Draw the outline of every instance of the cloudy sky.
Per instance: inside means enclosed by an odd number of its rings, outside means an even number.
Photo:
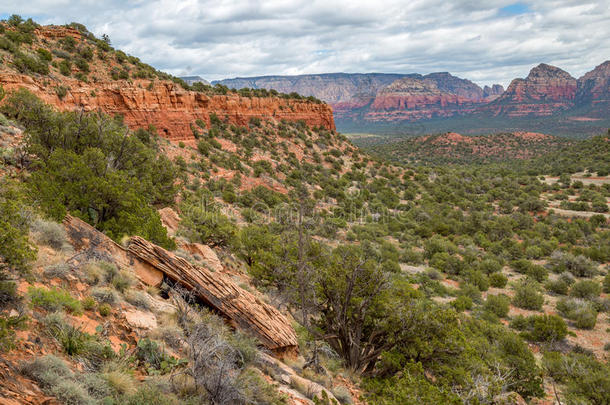
[[[610,0],[546,0],[517,2],[509,0],[404,0],[400,1],[320,0],[251,1],[161,0],[30,0],[26,1],[0,0],[0,18],[16,13],[43,23],[65,24],[74,21],[82,23],[97,35],[108,34],[114,46],[136,56],[158,68],[176,75],[200,75],[209,80],[241,76],[338,72],[395,72],[400,73],[446,71],[482,84],[500,83],[506,86],[514,77],[525,77],[530,68],[541,62],[557,65],[577,77],[610,58]]]

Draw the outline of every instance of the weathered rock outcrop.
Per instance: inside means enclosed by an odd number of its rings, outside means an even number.
[[[132,82],[118,81],[87,83],[67,78],[37,78],[6,71],[0,71],[0,84],[7,90],[16,89],[22,87],[26,88],[47,102],[63,110],[71,110],[81,108],[87,111],[99,109],[109,114],[122,114],[129,126],[136,128],[154,125],[162,136],[174,141],[193,139],[193,135],[190,127],[198,118],[210,124],[210,114],[213,113],[222,119],[226,117],[230,122],[240,125],[246,125],[252,117],[294,121],[303,120],[310,126],[321,126],[334,131],[335,126],[331,107],[325,104],[318,104],[302,100],[273,97],[242,97],[236,94],[208,96],[202,93],[185,90],[173,82],[163,81],[136,80]],[[66,96],[59,99],[56,89],[59,85],[69,89]]]
[[[576,94],[577,82],[571,75],[560,68],[545,64],[540,64],[532,69],[526,79],[514,79],[505,92],[490,104],[479,110],[489,112],[495,115],[503,115],[514,117],[531,115],[538,116],[551,115],[558,111],[569,109],[574,106],[574,99]]]
[[[134,272],[143,283],[159,286],[164,278],[169,278],[195,293],[197,297],[231,322],[234,326],[250,333],[255,337],[268,349],[280,354],[299,350],[296,334],[289,321],[281,312],[240,287],[226,274],[191,264],[187,261],[139,237],[134,237],[130,240],[129,248],[125,249],[100,232],[78,218],[67,216],[63,223],[77,253],[72,259],[79,262],[94,260],[107,261]]]
[[[230,320],[236,327],[249,332],[260,340],[265,347],[276,352],[296,351],[298,346],[296,334],[287,318],[276,309],[262,301],[251,293],[241,288],[226,275],[196,266],[164,249],[136,236],[131,239],[129,243],[128,252],[134,257],[146,262],[163,273],[169,278],[195,293],[198,298]]]

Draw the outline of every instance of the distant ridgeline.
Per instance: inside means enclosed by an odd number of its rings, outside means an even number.
[[[610,61],[606,61],[577,80],[560,68],[544,64],[534,67],[526,78],[513,80],[506,90],[500,85],[486,86],[482,88],[469,80],[460,78],[445,72],[426,74],[385,74],[381,73],[351,74],[344,73],[294,76],[269,76],[220,80],[215,83],[237,88],[244,87],[274,89],[288,93],[295,91],[301,94],[314,96],[330,104],[333,108],[338,128],[344,132],[360,133],[364,132],[419,135],[447,131],[457,131],[461,133],[480,134],[501,131],[535,131],[567,136],[594,135],[610,127]]]

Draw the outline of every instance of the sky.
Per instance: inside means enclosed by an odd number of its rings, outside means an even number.
[[[404,0],[400,1],[316,0],[235,1],[227,0],[83,0],[79,1],[57,0],[0,0],[0,19],[15,13],[43,24],[62,24],[80,22],[96,35],[108,34],[115,47],[135,56],[161,70],[177,75],[199,75],[208,80],[261,75],[349,72],[426,73],[444,71],[469,79],[481,85],[499,83],[506,87],[513,78],[525,77],[531,68],[542,62],[557,66],[578,77],[610,58],[610,0],[546,0],[517,2],[509,0]]]

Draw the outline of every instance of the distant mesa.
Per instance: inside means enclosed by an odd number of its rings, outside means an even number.
[[[211,85],[211,83],[199,76],[183,76],[179,78],[186,82],[189,86],[194,84],[195,83],[201,83],[205,85]]]
[[[581,123],[593,123],[610,118],[610,61],[606,61],[580,78],[575,78],[561,68],[543,63],[532,68],[527,77],[514,79],[506,90],[499,84],[481,87],[469,80],[455,76],[447,72],[439,72],[423,75],[415,73],[409,74],[368,73],[362,74],[340,73],[288,76],[263,76],[228,79],[215,82],[238,89],[243,87],[273,89],[286,93],[296,92],[305,96],[313,96],[330,104],[333,108],[334,117],[339,130],[365,129],[375,132],[377,128],[399,130],[401,124],[424,121],[432,121],[449,130],[455,120],[475,120],[485,131],[526,129],[533,118],[538,125],[535,130],[545,131],[557,125],[559,115],[564,122]]]

